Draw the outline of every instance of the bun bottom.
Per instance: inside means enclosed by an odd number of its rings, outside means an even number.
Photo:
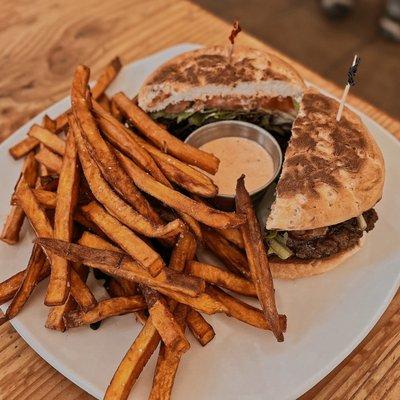
[[[318,275],[333,269],[338,266],[358,251],[364,243],[364,237],[360,239],[357,245],[326,258],[305,260],[299,258],[295,258],[288,260],[281,260],[277,258],[270,258],[269,263],[273,278],[282,279],[296,279],[309,276]]]

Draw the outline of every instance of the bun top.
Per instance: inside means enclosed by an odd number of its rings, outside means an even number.
[[[337,101],[314,90],[307,90],[302,99],[299,113],[293,124],[292,135],[285,157],[281,177],[277,185],[276,198],[267,221],[267,229],[290,230],[304,230],[333,225],[357,216],[374,206],[381,199],[384,182],[384,162],[382,154],[374,139],[357,115],[345,107],[340,122],[335,121],[339,105]]]
[[[300,101],[302,93],[305,87],[302,78],[291,66],[275,55],[251,48],[235,46],[232,55],[229,59],[229,47],[221,46],[214,46],[184,53],[168,61],[153,72],[145,81],[139,92],[138,101],[139,105],[144,111],[152,112],[163,110],[168,106],[183,102],[191,103],[197,100],[197,107],[207,107],[206,101],[216,97],[223,100],[229,98],[240,98],[243,107],[248,106],[248,100],[256,98],[265,98],[288,97]]]

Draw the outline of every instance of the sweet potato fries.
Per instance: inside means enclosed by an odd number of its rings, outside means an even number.
[[[62,331],[95,324],[126,314],[133,314],[143,326],[118,367],[105,393],[105,399],[126,399],[151,355],[160,347],[149,399],[169,399],[181,358],[193,347],[187,336],[189,331],[202,347],[211,342],[217,333],[203,315],[221,313],[262,330],[271,330],[278,340],[283,340],[287,317],[278,314],[275,303],[273,284],[255,215],[243,181],[237,182],[237,212],[222,211],[206,204],[203,199],[216,197],[218,189],[212,180],[200,170],[216,173],[219,160],[214,156],[184,143],[156,123],[122,92],[109,98],[105,91],[121,70],[121,62],[117,57],[106,67],[93,87],[89,88],[90,69],[82,64],[76,68],[71,89],[71,107],[58,117],[45,116],[41,125],[33,125],[25,138],[9,150],[14,159],[25,157],[21,175],[11,196],[11,209],[0,238],[9,245],[18,243],[24,218],[29,222],[36,236],[26,267],[17,270],[13,276],[0,284],[0,305],[10,301],[6,313],[6,319],[14,318],[23,308],[38,284],[50,276],[44,301],[49,311],[45,326],[50,329]],[[96,299],[86,279],[91,272],[102,278],[109,298]],[[222,261],[224,268],[199,262],[195,255],[199,245],[204,245]],[[231,292],[259,299],[261,308],[255,307],[233,296]]]

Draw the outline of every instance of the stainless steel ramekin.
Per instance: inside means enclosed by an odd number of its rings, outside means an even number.
[[[278,143],[271,133],[256,125],[247,122],[231,120],[229,121],[222,121],[208,124],[201,127],[194,131],[186,138],[185,142],[197,148],[210,141],[225,137],[240,137],[252,140],[256,142],[264,148],[272,157],[274,168],[274,173],[270,179],[261,187],[250,193],[253,203],[262,197],[265,192],[267,187],[271,184],[278,174],[282,165],[282,152]],[[223,209],[233,209],[235,194],[232,195],[218,195],[213,201],[214,204]]]

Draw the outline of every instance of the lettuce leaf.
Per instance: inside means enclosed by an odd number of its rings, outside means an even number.
[[[200,111],[188,110],[173,114],[162,111],[151,113],[151,117],[159,122],[164,124],[171,132],[180,137],[186,136],[199,127],[209,123],[227,120],[238,120],[253,123],[270,131],[288,139],[288,133],[290,137],[290,130],[292,122],[292,118],[288,117],[273,115],[263,111],[254,111],[250,112],[242,110],[228,110],[208,109]]]

